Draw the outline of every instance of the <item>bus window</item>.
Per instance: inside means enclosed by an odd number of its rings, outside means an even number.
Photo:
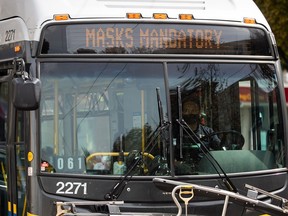
[[[5,81],[5,83],[0,83],[0,143],[6,141],[6,131],[7,125],[6,121],[7,117],[7,109],[8,91],[8,85]]]
[[[227,173],[231,173],[255,171],[283,167],[284,163],[283,153],[283,133],[280,129],[279,124],[279,118],[280,108],[277,104],[277,81],[273,74],[275,69],[272,65],[260,64],[228,64],[210,63],[206,64],[194,63],[184,63],[182,64],[169,64],[168,70],[169,74],[170,89],[172,108],[173,122],[177,123],[177,119],[179,119],[179,103],[176,89],[180,87],[181,91],[182,106],[187,100],[192,102],[198,101],[199,105],[198,121],[200,122],[200,113],[205,113],[205,126],[198,126],[198,128],[192,128],[196,134],[200,127],[204,128],[204,133],[199,137],[205,145],[205,139],[201,137],[208,137],[210,143],[213,136],[217,135],[221,141],[219,150],[207,147]],[[178,174],[216,173],[212,165],[206,158],[205,152],[201,151],[202,145],[197,140],[189,139],[184,139],[187,134],[179,124],[178,127],[174,127],[175,155],[176,160],[181,161],[182,167]],[[182,107],[184,120],[185,109]],[[193,166],[189,165],[184,167],[185,165],[193,163]]]
[[[6,135],[7,125],[7,110],[8,90],[8,83],[6,82],[1,82],[0,85],[0,198],[1,196],[0,204],[1,208],[0,209],[0,215],[7,215],[7,187],[8,175],[7,170],[8,172],[7,165],[7,161],[6,148],[5,150],[6,145],[6,141],[7,133]]]
[[[7,203],[7,175],[6,158],[6,151],[2,148],[0,148],[0,198],[1,196],[0,205],[1,203],[0,215],[2,216],[6,215],[7,207],[6,209]]]
[[[128,167],[134,160],[135,152],[147,151],[147,160],[151,160],[156,156],[168,146],[160,147],[154,142],[152,147],[148,140],[159,124],[158,100],[161,100],[163,105],[163,113],[167,113],[165,95],[163,65],[158,63],[153,64],[137,63],[63,63],[42,63],[41,68],[43,83],[41,113],[41,132],[42,157],[41,171],[46,172],[52,172],[63,173],[70,172],[114,175],[119,173],[113,167],[122,162]],[[158,99],[156,89],[160,89]],[[139,167],[138,174],[142,172]],[[163,117],[167,120],[167,114]]]

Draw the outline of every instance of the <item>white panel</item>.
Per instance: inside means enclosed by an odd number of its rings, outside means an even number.
[[[14,19],[5,20],[0,22],[0,45],[9,44],[7,43],[12,43],[20,41],[29,40],[27,27],[26,26],[24,22],[19,18],[12,18]]]

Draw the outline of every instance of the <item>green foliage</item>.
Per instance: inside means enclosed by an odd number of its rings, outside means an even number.
[[[280,55],[283,68],[284,68],[288,69],[288,45],[287,41],[288,37],[288,0],[254,0],[254,1],[260,9],[268,21],[271,27],[276,39]]]

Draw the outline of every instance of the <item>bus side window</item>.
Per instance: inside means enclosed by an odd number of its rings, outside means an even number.
[[[0,148],[0,185],[5,186],[7,185],[7,180],[6,165],[6,155],[4,151],[3,149],[3,152]]]
[[[5,83],[0,83],[0,145],[1,143],[1,142],[6,141],[6,127],[7,109],[7,105],[8,89],[8,85],[5,81]]]
[[[1,147],[0,148],[0,198],[1,196],[0,203],[0,207],[1,205],[0,211],[0,215],[7,215],[7,207],[6,209],[7,201],[7,177],[6,160],[6,154],[5,150]]]

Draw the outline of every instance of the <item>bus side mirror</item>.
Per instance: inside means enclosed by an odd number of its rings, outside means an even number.
[[[41,93],[41,83],[39,79],[35,78],[24,79],[23,77],[15,77],[17,78],[13,78],[12,83],[13,93],[12,98],[13,96],[13,103],[15,108],[21,110],[35,110],[39,108]]]

